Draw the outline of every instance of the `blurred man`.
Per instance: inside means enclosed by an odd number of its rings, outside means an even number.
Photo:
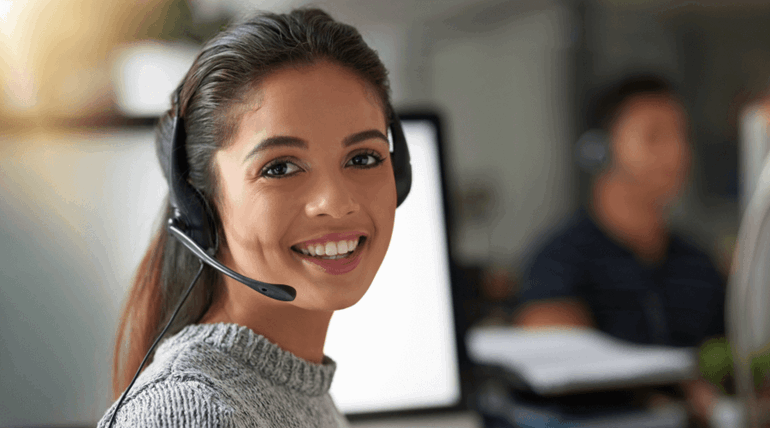
[[[725,290],[722,278],[708,256],[685,239],[672,233],[667,226],[667,211],[678,196],[686,180],[690,163],[687,114],[671,86],[660,78],[650,76],[630,78],[608,89],[595,106],[595,121],[605,136],[606,162],[593,178],[591,204],[576,213],[562,230],[549,241],[536,256],[524,281],[520,296],[523,303],[514,320],[521,326],[591,326],[624,340],[636,343],[678,346],[696,346],[711,336],[724,335],[724,306]],[[712,405],[713,389],[701,383],[692,383],[686,390],[698,413],[706,412]]]

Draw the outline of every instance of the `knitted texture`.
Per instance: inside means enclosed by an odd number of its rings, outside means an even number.
[[[314,364],[296,357],[247,328],[233,324],[204,324],[188,326],[159,345],[152,363],[142,372],[118,411],[114,427],[260,427],[335,427],[348,427],[347,422],[336,407],[328,393],[336,366],[332,360],[325,356],[322,364]],[[117,402],[109,408],[97,428],[106,428]]]

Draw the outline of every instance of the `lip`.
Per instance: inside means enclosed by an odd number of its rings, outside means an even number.
[[[347,257],[334,260],[322,259],[300,253],[293,252],[294,255],[304,262],[311,264],[315,267],[321,268],[324,272],[335,275],[341,275],[353,271],[360,263],[362,259],[362,255],[363,249],[368,245],[368,239],[361,244]],[[312,241],[305,241],[312,244]],[[340,234],[330,234],[333,235],[342,235]],[[362,236],[361,234],[354,236]],[[327,235],[321,239],[325,239]],[[338,238],[341,240],[344,238]]]
[[[300,242],[293,245],[293,247],[303,248],[309,246],[332,241],[333,242],[345,241],[350,240],[358,240],[362,236],[366,236],[366,234],[362,232],[358,231],[354,231],[350,232],[332,233],[324,235],[320,237],[309,240]]]

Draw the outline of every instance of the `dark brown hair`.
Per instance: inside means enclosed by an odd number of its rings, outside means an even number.
[[[649,73],[637,73],[628,75],[600,90],[589,108],[589,125],[594,128],[598,128],[608,131],[614,124],[627,101],[633,97],[640,95],[667,95],[678,100],[679,96],[675,87],[671,82],[661,75]]]
[[[215,153],[229,144],[238,126],[243,108],[265,77],[283,68],[295,66],[305,66],[324,60],[341,65],[352,71],[372,88],[382,103],[386,119],[390,117],[390,91],[386,70],[376,53],[366,44],[357,30],[351,26],[335,21],[320,9],[299,9],[286,14],[261,13],[233,25],[217,35],[203,47],[180,86],[178,100],[172,100],[172,107],[160,120],[156,129],[156,151],[161,160],[168,156],[161,142],[171,138],[173,120],[178,107],[185,124],[190,183],[204,194],[213,212],[222,242],[221,221],[217,213],[218,181],[213,159]],[[175,239],[170,238],[164,224],[171,214],[171,208],[167,201],[155,235],[137,271],[122,312],[117,334],[113,367],[113,394],[116,399],[127,386],[153,341],[166,323],[182,294],[193,278],[199,265],[199,260]],[[210,306],[215,289],[223,283],[219,273],[207,266],[167,334],[172,334],[199,320]],[[170,173],[164,169],[167,181]]]

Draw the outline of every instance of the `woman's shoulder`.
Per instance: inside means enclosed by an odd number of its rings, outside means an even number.
[[[189,332],[183,331],[161,343],[152,362],[139,376],[118,410],[115,426],[167,427],[219,427],[232,426],[229,422],[233,409],[223,384],[228,376],[228,372],[238,370],[226,357],[207,344],[197,340],[189,340]],[[99,424],[99,428],[107,427],[115,407],[114,403]]]
[[[319,365],[306,362],[287,352],[246,328],[232,324],[189,326],[161,344],[152,363],[140,376],[117,413],[117,426],[164,427],[184,427],[277,426],[345,426],[343,419],[327,392],[336,366],[329,358]],[[99,424],[99,428],[107,427],[114,408],[114,404]]]
[[[220,394],[212,384],[199,376],[184,378],[174,376],[143,383],[136,391],[131,390],[117,413],[114,427],[233,427],[232,418],[234,410],[230,405],[222,400]],[[116,406],[114,403],[98,424],[98,428],[107,428]]]

